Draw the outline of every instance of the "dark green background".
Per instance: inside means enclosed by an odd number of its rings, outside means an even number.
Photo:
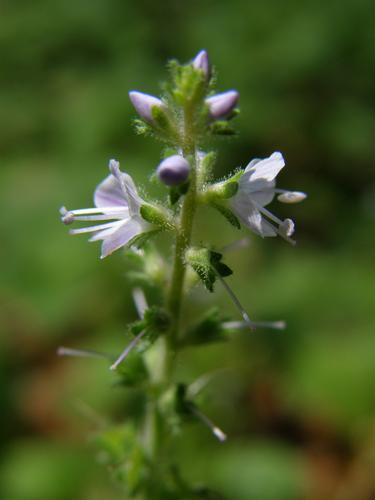
[[[98,416],[122,422],[131,408],[131,395],[113,387],[113,378],[105,363],[88,360],[56,359],[55,350],[61,344],[120,352],[124,344],[124,324],[135,317],[129,286],[124,278],[125,262],[120,252],[100,263],[98,246],[80,238],[69,237],[57,214],[62,203],[71,208],[90,207],[94,187],[107,173],[107,160],[114,156],[143,187],[160,160],[161,145],[134,135],[130,121],[134,114],[126,93],[132,89],[157,94],[168,57],[187,61],[205,47],[219,72],[218,89],[238,88],[242,113],[237,121],[238,138],[216,142],[220,154],[216,172],[219,177],[254,157],[264,157],[280,149],[288,164],[279,178],[279,186],[308,192],[309,197],[300,207],[274,204],[273,211],[296,220],[298,246],[293,248],[281,240],[250,237],[250,246],[227,257],[235,273],[230,282],[254,319],[286,319],[289,329],[281,333],[263,331],[235,336],[229,344],[192,349],[181,358],[178,377],[188,382],[210,369],[222,369],[201,400],[202,409],[229,433],[229,442],[220,445],[199,425],[187,427],[175,446],[186,477],[216,486],[232,500],[369,500],[374,498],[375,433],[374,238],[374,80],[375,52],[374,29],[375,5],[371,0],[311,1],[122,1],[118,0],[2,1],[0,7],[0,224],[1,231],[0,338],[0,388],[1,408],[0,497],[5,500],[117,500],[124,497],[110,482],[88,441]],[[197,240],[204,235],[219,247],[237,239],[240,234],[209,210],[197,217]],[[195,288],[185,316],[216,303],[235,318],[237,313],[219,286],[214,296]]]

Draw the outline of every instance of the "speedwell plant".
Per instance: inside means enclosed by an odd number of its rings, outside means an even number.
[[[224,180],[213,181],[214,152],[205,150],[211,136],[233,134],[232,120],[238,113],[239,92],[232,90],[215,94],[213,73],[206,50],[201,52],[185,66],[173,61],[169,64],[170,78],[160,98],[133,90],[128,95],[138,115],[135,124],[138,133],[152,136],[164,143],[165,156],[155,171],[156,177],[165,186],[166,198],[158,203],[141,197],[126,165],[126,173],[116,158],[109,161],[109,173],[95,189],[92,208],[71,209],[61,208],[61,220],[68,225],[84,222],[83,226],[70,229],[71,234],[89,233],[91,241],[101,241],[101,259],[120,249],[126,249],[140,269],[134,282],[133,296],[139,319],[127,327],[130,339],[117,356],[62,347],[57,351],[62,355],[103,357],[108,360],[108,367],[115,372],[123,385],[136,387],[144,394],[142,415],[121,425],[104,430],[98,437],[99,444],[106,449],[107,463],[125,490],[125,498],[161,499],[222,498],[219,494],[205,487],[188,484],[168,453],[171,441],[186,421],[195,419],[205,425],[221,443],[228,437],[195,403],[191,381],[175,381],[175,367],[179,354],[186,346],[221,340],[228,332],[239,329],[285,328],[284,322],[257,322],[250,318],[226,280],[233,272],[223,261],[223,255],[208,242],[196,242],[192,235],[198,208],[203,205],[210,205],[232,225],[237,228],[243,225],[261,237],[280,237],[293,245],[294,223],[290,218],[282,220],[265,207],[277,196],[278,201],[285,203],[301,202],[306,196],[303,192],[276,189],[276,177],[285,165],[283,155],[278,151],[263,159],[252,159],[245,168],[237,169]],[[188,273],[195,275],[209,292],[213,291],[215,282],[219,280],[240,313],[238,319],[231,321],[223,320],[217,311],[208,313],[185,331],[181,324],[181,311],[190,280],[186,279]],[[161,232],[168,232],[173,243],[174,258],[170,267],[159,257],[153,238]],[[159,287],[161,300],[155,305],[147,302],[145,283]],[[163,277],[157,281],[151,264],[156,259],[163,263]]]

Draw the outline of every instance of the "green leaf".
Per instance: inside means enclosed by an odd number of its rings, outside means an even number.
[[[189,329],[187,331],[181,341],[181,346],[192,345],[197,345],[226,340],[225,339],[224,334],[224,330],[222,327],[222,320],[219,315],[219,311],[217,308],[213,308],[206,313],[198,322]]]
[[[172,206],[177,203],[181,196],[185,195],[187,192],[189,188],[189,181],[186,182],[177,186],[170,187],[169,194],[170,203]]]
[[[198,249],[192,248],[186,252],[186,260],[196,272],[207,289],[211,292],[213,292],[215,282],[218,274],[223,277],[229,276],[233,271],[225,264],[221,262],[222,254],[203,248]]]
[[[231,136],[236,134],[236,132],[226,120],[220,120],[213,122],[210,126],[210,130],[212,134],[216,135],[220,135]]]
[[[221,263],[222,256],[223,255],[217,252],[211,251],[210,252],[210,262],[212,266],[217,272],[221,277],[226,277],[232,274],[233,274],[233,272],[227,265],[222,262]]]
[[[149,375],[146,366],[140,353],[133,349],[128,355],[125,362],[119,364],[117,368],[115,373],[119,378],[118,385],[121,385],[129,387],[133,387],[141,384],[147,380]]]

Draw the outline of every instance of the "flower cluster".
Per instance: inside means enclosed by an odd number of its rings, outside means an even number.
[[[62,222],[68,225],[79,222],[95,224],[71,229],[70,234],[91,233],[90,241],[102,241],[101,259],[122,248],[137,255],[140,268],[132,276],[136,282],[133,291],[134,302],[140,319],[128,326],[129,342],[117,356],[64,347],[58,350],[61,355],[101,357],[110,361],[109,368],[121,377],[124,385],[140,385],[148,402],[146,408],[144,436],[149,436],[149,447],[138,439],[133,426],[125,431],[132,435],[130,448],[138,450],[137,460],[142,462],[142,475],[135,487],[127,485],[129,495],[135,495],[142,490],[145,498],[182,498],[180,478],[171,486],[166,472],[159,463],[155,442],[161,447],[174,422],[195,419],[206,425],[221,442],[227,437],[198,407],[189,384],[175,384],[173,373],[178,352],[188,346],[227,339],[229,334],[239,330],[253,330],[259,328],[285,329],[284,321],[253,321],[226,280],[233,272],[223,261],[223,254],[212,247],[210,241],[195,243],[193,231],[196,215],[203,204],[217,209],[234,227],[244,226],[263,238],[279,236],[293,245],[295,225],[291,218],[280,219],[266,208],[275,198],[282,203],[297,203],[307,198],[304,192],[276,188],[276,177],[286,165],[281,152],[274,152],[268,158],[251,160],[245,168],[237,169],[225,180],[212,181],[216,154],[203,150],[210,137],[234,133],[231,124],[238,112],[239,93],[235,90],[213,93],[213,70],[206,51],[201,50],[189,64],[181,65],[174,61],[170,65],[171,78],[160,98],[133,90],[128,95],[137,114],[136,125],[138,133],[155,136],[166,144],[168,153],[150,172],[164,186],[166,197],[159,201],[150,200],[146,195],[140,196],[131,175],[120,170],[118,160],[109,160],[109,174],[94,190],[94,208],[69,210],[64,207],[60,209]],[[216,282],[221,284],[241,316],[241,320],[227,321],[216,311],[211,311],[195,322],[182,323],[181,311],[185,290],[200,280],[209,292],[213,292]],[[174,252],[172,265],[160,255],[155,242],[151,245],[149,240],[162,231],[168,232]],[[160,302],[149,306],[144,291],[149,286],[159,287]],[[153,363],[148,363],[143,354],[151,349],[153,353]],[[135,456],[133,452],[123,458],[130,468]],[[195,279],[185,280],[188,268]],[[185,485],[185,496],[193,491]],[[156,483],[160,486],[158,493],[153,489]]]

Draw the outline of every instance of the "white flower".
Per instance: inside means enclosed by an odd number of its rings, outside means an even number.
[[[116,250],[128,244],[138,235],[149,230],[152,226],[142,219],[140,212],[140,208],[144,202],[139,196],[133,181],[129,175],[120,171],[119,162],[115,160],[110,160],[109,167],[111,174],[98,185],[94,193],[94,203],[96,208],[81,209],[69,211],[63,206],[60,211],[64,223],[69,224],[75,221],[112,221],[107,223],[70,230],[70,234],[94,233],[89,241],[103,240],[101,258],[106,257]]]
[[[231,205],[233,210],[242,222],[246,225],[253,231],[263,237],[275,236],[278,234],[291,243],[295,245],[295,241],[290,238],[294,231],[294,222],[290,219],[281,220],[264,207],[273,200],[275,193],[280,193],[277,200],[287,203],[295,203],[301,201],[306,198],[306,194],[301,192],[297,192],[275,189],[275,178],[280,171],[285,165],[284,158],[280,152],[274,152],[269,158],[263,159],[254,159],[249,163],[239,181],[239,187],[237,193],[231,200]]]

